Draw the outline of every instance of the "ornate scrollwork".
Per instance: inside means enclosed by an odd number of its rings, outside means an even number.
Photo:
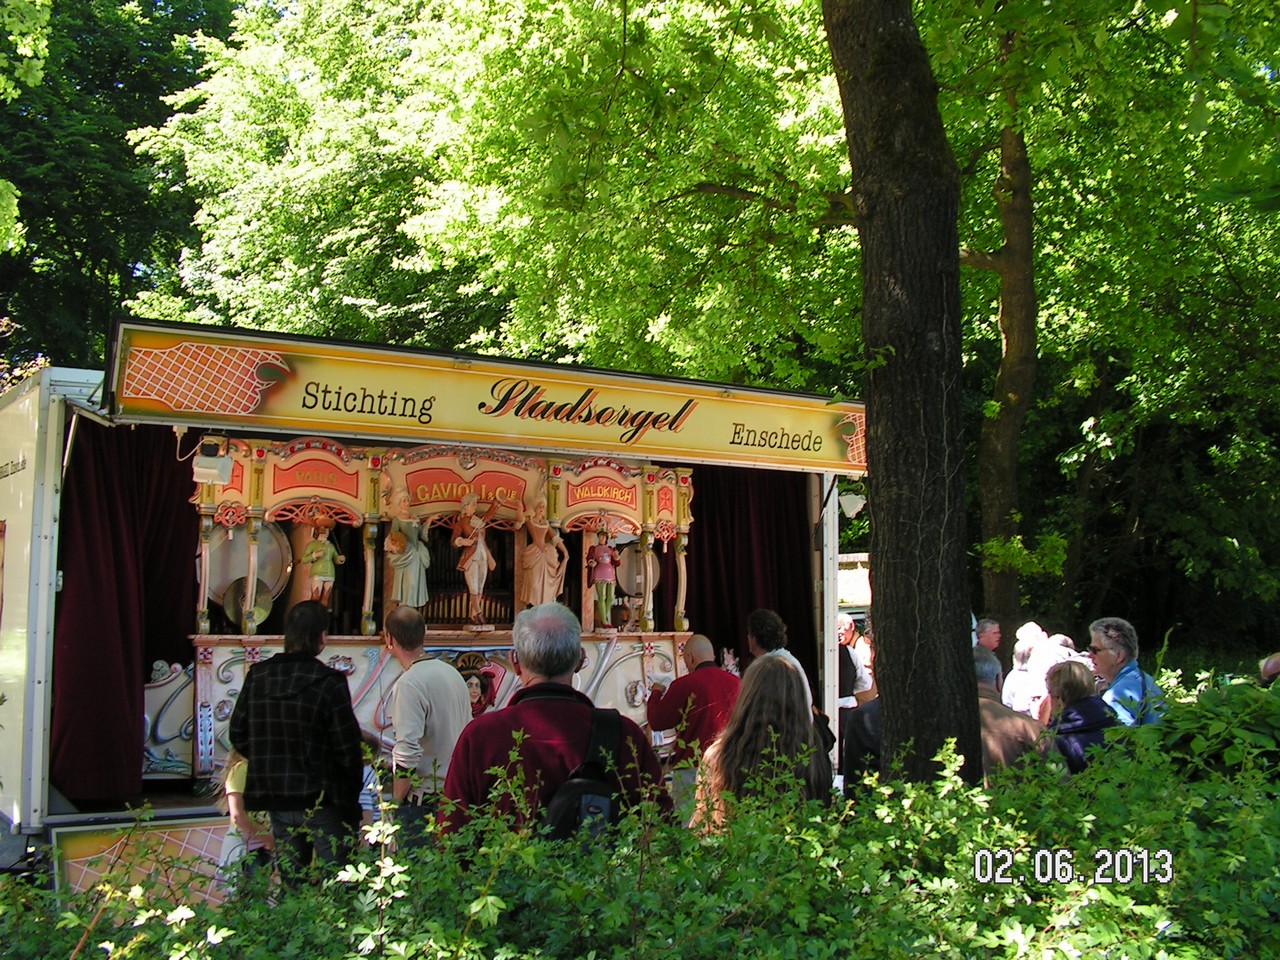
[[[630,518],[608,513],[603,509],[595,513],[585,514],[577,516],[565,523],[562,529],[566,531],[589,531],[594,533],[604,530],[612,539],[623,533],[640,534],[641,528],[639,522]]]
[[[303,437],[285,443],[273,444],[271,448],[272,452],[283,460],[287,460],[299,454],[318,450],[329,454],[339,459],[345,464],[349,464],[352,459],[352,453],[345,446],[327,438],[317,437]]]
[[[245,525],[248,515],[248,509],[245,504],[225,501],[218,504],[213,516],[214,522],[226,528]]]
[[[426,445],[407,449],[397,448],[387,450],[385,454],[387,462],[400,462],[408,465],[442,456],[456,457],[458,465],[462,470],[471,470],[481,459],[502,464],[524,470],[545,470],[546,462],[538,458],[522,456],[509,451],[489,448],[457,447],[442,445]]]
[[[325,500],[317,496],[307,498],[286,501],[271,508],[266,515],[266,519],[272,521],[290,521],[310,526],[319,521],[331,521],[357,527],[363,523],[363,515],[344,505]]]

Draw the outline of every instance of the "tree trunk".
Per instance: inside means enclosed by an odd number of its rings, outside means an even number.
[[[1002,356],[993,393],[996,415],[983,419],[979,451],[979,482],[983,541],[1008,541],[1020,533],[1018,490],[1018,446],[1033,391],[1037,360],[1037,302],[1034,281],[1033,242],[1033,216],[1030,167],[1024,137],[1013,127],[1004,127],[1001,137],[1001,170],[994,192],[1000,212],[1005,246],[991,259],[1000,279],[1000,326],[1002,337]],[[1001,622],[1008,649],[1001,652],[1008,664],[1014,632],[1022,620],[1019,574],[1017,567],[983,565],[984,611]]]
[[[936,775],[935,753],[952,737],[966,759],[964,774],[973,783],[981,778],[981,750],[969,625],[961,430],[961,328],[957,223],[959,177],[937,107],[937,88],[907,0],[823,0],[824,19],[841,96],[853,176],[853,197],[862,253],[863,340],[872,365],[867,382],[870,537],[877,650],[877,677],[883,704],[882,769],[894,767],[913,780]]]

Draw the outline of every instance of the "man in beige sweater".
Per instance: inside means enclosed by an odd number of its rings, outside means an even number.
[[[425,622],[416,608],[401,605],[386,616],[384,638],[388,650],[403,670],[391,692],[390,713],[395,735],[393,751],[393,800],[398,804],[394,818],[400,827],[395,841],[404,850],[424,844],[427,823],[435,819],[437,803],[458,738],[472,716],[467,684],[457,669],[442,659],[429,657],[424,650]]]

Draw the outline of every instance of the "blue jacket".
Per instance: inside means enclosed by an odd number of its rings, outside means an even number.
[[[1142,671],[1135,661],[1126,661],[1107,690],[1102,695],[1103,700],[1114,710],[1120,722],[1127,726],[1150,724],[1159,721],[1165,709],[1164,695],[1151,676]]]

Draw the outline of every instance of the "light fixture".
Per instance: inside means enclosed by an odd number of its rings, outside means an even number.
[[[847,518],[853,518],[862,510],[866,502],[866,498],[860,495],[851,493],[847,493],[838,495],[838,500],[842,511]]]
[[[205,483],[217,485],[225,485],[231,480],[232,466],[232,459],[223,453],[223,439],[207,437],[201,440],[197,454],[192,460],[193,480],[198,483]]]

